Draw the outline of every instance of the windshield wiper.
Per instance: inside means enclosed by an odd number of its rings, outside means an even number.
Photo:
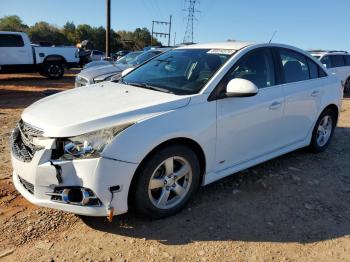
[[[127,82],[123,81],[123,83],[134,86],[148,89],[162,92],[169,93],[173,94],[174,93],[168,90],[163,88],[150,85],[146,83],[131,82]]]

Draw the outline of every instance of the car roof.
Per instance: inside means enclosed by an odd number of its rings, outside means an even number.
[[[348,55],[350,54],[346,51],[335,51],[317,50],[313,51],[315,50],[309,50],[309,52],[313,55],[317,55],[321,56],[328,55]]]
[[[177,49],[224,49],[239,50],[250,45],[254,44],[253,42],[249,42],[233,41],[229,41],[225,42],[207,43],[196,44],[183,46],[182,46]]]

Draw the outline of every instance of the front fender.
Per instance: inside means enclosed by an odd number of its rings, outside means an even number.
[[[207,171],[211,169],[215,162],[216,125],[216,102],[208,102],[196,103],[194,98],[194,102],[186,107],[170,111],[164,113],[142,121],[135,124],[125,130],[115,138],[113,142],[107,147],[103,153],[104,156],[122,161],[140,164],[147,154],[159,145],[169,140],[177,138],[186,138],[194,141],[201,146],[207,161],[206,167]]]

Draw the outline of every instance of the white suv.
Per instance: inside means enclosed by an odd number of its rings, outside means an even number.
[[[23,196],[35,204],[89,216],[112,216],[127,212],[129,206],[145,216],[156,218],[172,215],[184,207],[199,185],[205,185],[244,169],[299,148],[308,146],[316,153],[326,149],[331,140],[339,115],[342,95],[342,87],[339,80],[325,71],[321,63],[304,51],[287,45],[271,44],[253,44],[241,42],[224,42],[226,43],[200,44],[178,48],[162,54],[138,67],[121,78],[118,82],[106,82],[93,85],[89,88],[78,88],[56,94],[38,101],[24,110],[20,121],[11,136],[14,185]]]
[[[343,83],[345,92],[349,93],[350,91],[350,55],[348,52],[344,51],[310,51],[312,56],[320,60],[321,63],[333,74],[339,77],[340,79]]]

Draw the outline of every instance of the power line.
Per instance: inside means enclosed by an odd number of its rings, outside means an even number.
[[[151,40],[151,47],[153,44],[153,36],[155,35],[157,37],[167,37],[168,39],[168,46],[170,46],[171,31],[172,19],[172,15],[170,15],[170,17],[169,22],[165,21],[161,21],[153,20],[152,23]],[[168,26],[168,31],[167,33],[161,32],[155,32],[154,30],[154,26],[157,25],[163,25]]]
[[[188,8],[182,9],[187,12],[187,20],[186,29],[183,41],[185,43],[191,42],[192,44],[194,41],[194,20],[196,20],[195,13],[198,13],[199,11],[195,9],[197,9],[197,5],[199,5],[199,0],[185,0],[185,7],[187,3]]]

